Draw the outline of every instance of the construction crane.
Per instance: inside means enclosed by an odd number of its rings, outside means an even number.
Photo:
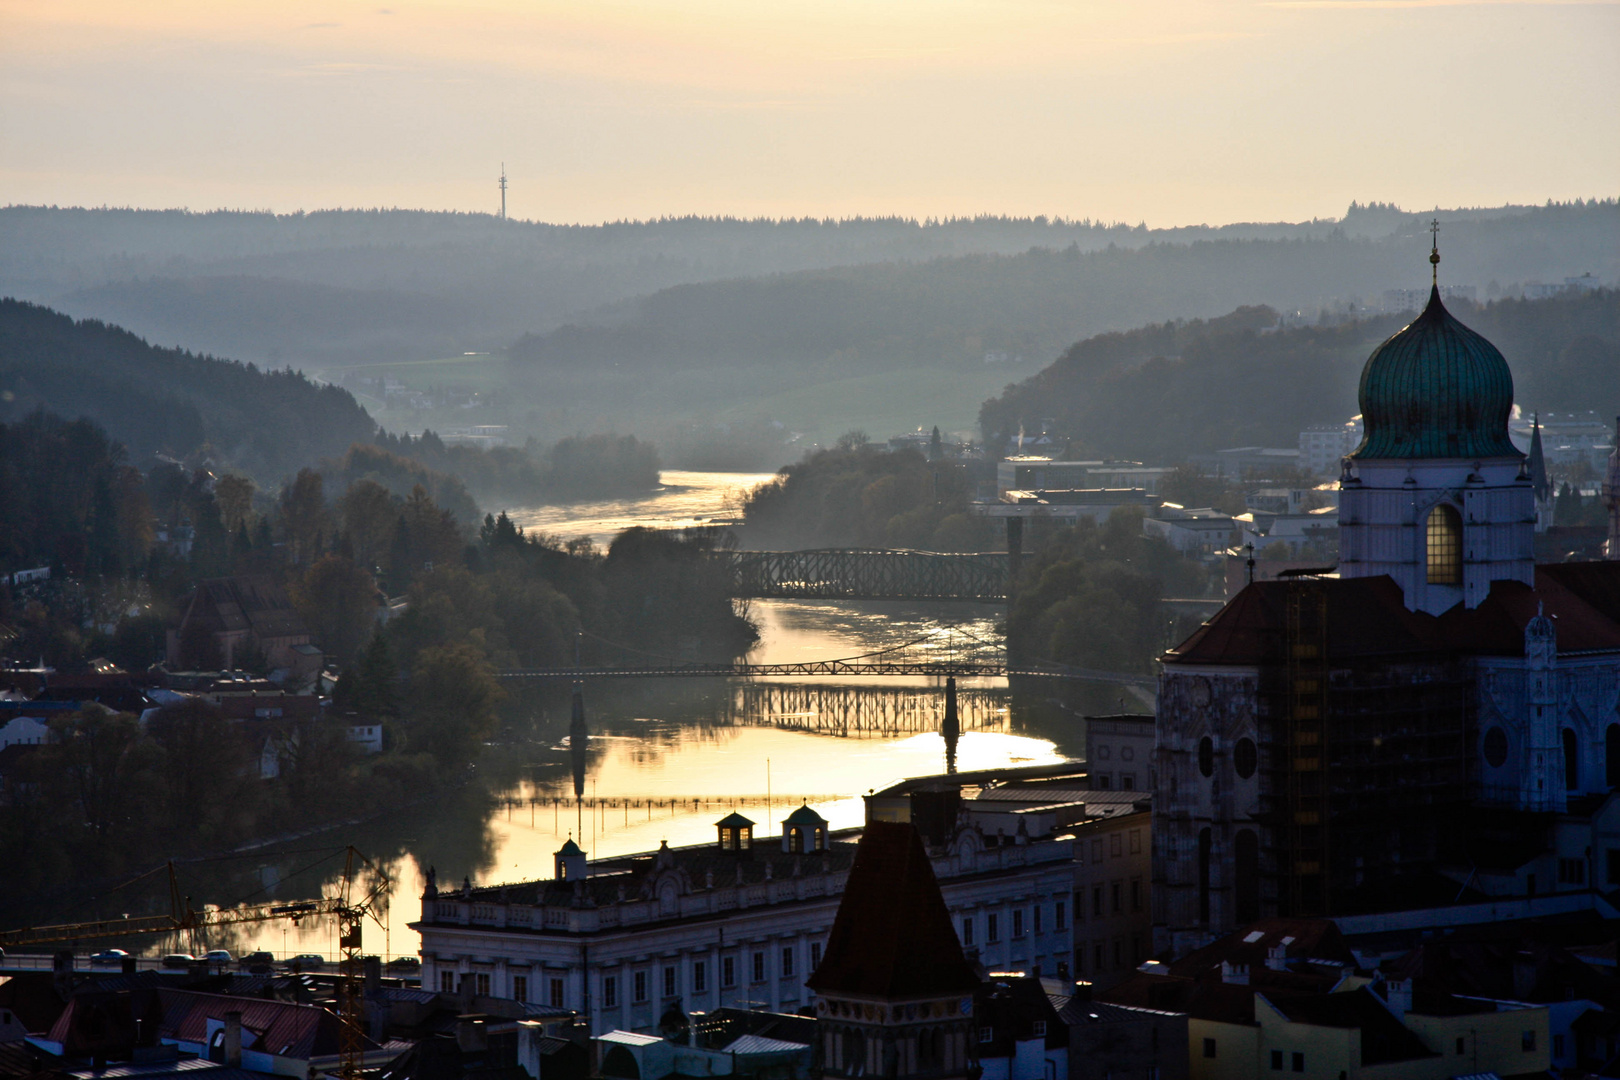
[[[343,1080],[359,1080],[363,1054],[363,1025],[361,983],[361,950],[363,922],[368,917],[383,926],[378,914],[379,902],[385,897],[390,880],[383,871],[351,845],[346,848],[343,880],[336,896],[312,900],[196,910],[181,892],[173,862],[167,863],[170,891],[170,912],[165,915],[142,916],[0,931],[0,949],[149,934],[184,932],[194,934],[214,927],[286,919],[296,923],[306,918],[333,916],[338,922],[339,974],[337,985],[340,1022],[340,1075]],[[369,887],[356,880],[362,871],[371,870]],[[163,866],[141,877],[163,872]]]

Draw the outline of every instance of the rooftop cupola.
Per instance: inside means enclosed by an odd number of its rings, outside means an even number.
[[[1447,311],[1435,285],[1423,314],[1378,346],[1366,361],[1360,381],[1359,398],[1364,421],[1364,438],[1350,456],[1355,460],[1388,459],[1523,458],[1507,434],[1513,403],[1513,379],[1505,358],[1492,343],[1462,324]]]
[[[572,882],[584,880],[588,875],[587,854],[571,838],[555,854],[555,880]]]
[[[720,849],[724,852],[741,854],[751,852],[753,843],[753,828],[756,823],[737,812],[733,812],[716,823]]]
[[[1525,457],[1509,439],[1508,423],[1513,407],[1513,381],[1505,358],[1489,341],[1463,325],[1446,310],[1436,282],[1423,314],[1374,349],[1363,369],[1360,388],[1364,433],[1361,443],[1347,459],[1340,486],[1339,574],[1347,578],[1389,575],[1402,589],[1407,609],[1438,615],[1458,605],[1478,607],[1498,580],[1533,584],[1537,494]],[[1429,258],[1438,271],[1437,242]]]
[[[828,822],[805,804],[790,814],[783,822],[782,849],[785,853],[798,854],[826,851],[827,845]]]

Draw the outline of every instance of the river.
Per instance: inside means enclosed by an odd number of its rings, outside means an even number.
[[[655,679],[592,682],[584,691],[589,735],[585,805],[574,805],[568,729],[569,687],[543,685],[519,691],[522,720],[490,746],[464,784],[413,807],[233,859],[180,866],[183,891],[221,903],[303,898],[335,892],[343,858],[333,850],[351,842],[387,871],[387,919],[365,925],[365,950],[389,956],[414,954],[420,941],[406,924],[418,917],[425,872],[433,866],[441,883],[499,883],[552,875],[552,855],[572,835],[594,858],[714,839],[713,823],[734,808],[756,820],[759,835],[776,835],[781,818],[806,801],[838,828],[861,824],[862,795],[900,779],[945,770],[945,746],[937,733],[944,695],[933,679],[868,678],[785,680]],[[753,601],[749,607],[762,632],[751,659],[766,662],[850,656],[935,633],[993,637],[1002,606],[967,603]],[[1004,679],[964,680],[959,687],[962,728],[956,763],[963,770],[1060,760],[1084,749],[1080,713],[1116,711],[1117,689],[1064,690],[1093,697],[1056,702],[1047,687],[1015,700]],[[769,475],[665,472],[666,489],[645,498],[508,511],[517,524],[567,539],[588,536],[602,544],[631,524],[678,528],[733,516],[736,495]],[[279,921],[218,929],[207,942],[126,942],[123,947],[151,953],[184,946],[336,955],[335,927],[323,919],[295,927]]]

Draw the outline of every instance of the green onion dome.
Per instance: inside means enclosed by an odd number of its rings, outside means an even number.
[[[1370,356],[1361,375],[1359,398],[1364,424],[1364,438],[1351,456],[1360,459],[1474,458],[1524,457],[1509,439],[1508,423],[1514,400],[1512,376],[1505,358],[1488,340],[1463,325],[1445,309],[1436,286],[1420,316],[1377,347]]]

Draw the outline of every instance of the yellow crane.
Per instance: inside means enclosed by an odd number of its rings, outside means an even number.
[[[145,934],[181,932],[193,933],[215,927],[283,919],[296,923],[305,918],[332,916],[338,920],[339,976],[337,985],[340,1022],[340,1076],[345,1080],[358,1080],[363,1050],[361,978],[362,925],[368,916],[382,926],[377,904],[386,894],[389,881],[385,873],[351,845],[346,848],[344,872],[338,895],[312,900],[196,910],[181,893],[173,862],[167,864],[170,889],[170,913],[163,915],[129,917],[0,931],[0,949],[73,942]],[[371,869],[370,886],[356,880],[363,869]]]

